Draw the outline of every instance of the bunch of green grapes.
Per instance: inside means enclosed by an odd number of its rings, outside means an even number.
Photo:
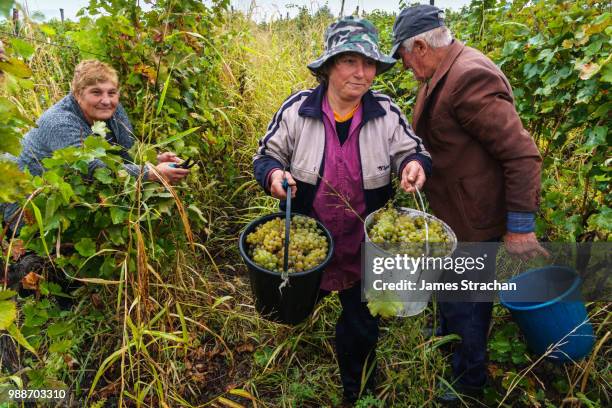
[[[309,217],[296,215],[291,218],[288,272],[298,272],[313,269],[324,261],[328,253],[329,247],[326,236],[319,228],[315,220]],[[279,272],[283,271],[284,255],[285,223],[284,218],[275,218],[258,226],[255,231],[247,236],[246,241],[249,245],[248,252],[251,259],[260,266],[268,270]]]
[[[368,230],[368,235],[371,241],[377,244],[383,244],[387,247],[392,247],[399,250],[399,252],[415,256],[419,256],[425,253],[425,243],[428,239],[431,251],[430,255],[437,256],[447,255],[451,248],[451,243],[449,237],[441,223],[435,220],[427,219],[428,235],[425,226],[426,221],[424,216],[413,215],[402,213],[392,207],[388,207],[374,214],[373,221]]]
[[[396,294],[390,291],[384,291],[380,292],[370,291],[366,297],[368,301],[367,306],[372,316],[379,316],[386,318],[396,316],[404,309],[404,305]]]

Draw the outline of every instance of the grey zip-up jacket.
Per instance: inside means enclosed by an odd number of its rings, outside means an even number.
[[[74,96],[70,93],[42,114],[37,123],[37,127],[30,130],[22,140],[22,151],[17,160],[19,166],[21,170],[28,168],[32,175],[39,175],[43,173],[44,169],[41,162],[44,158],[51,157],[54,151],[65,147],[82,145],[84,139],[92,134],[91,126],[87,122]],[[132,127],[123,107],[120,103],[110,120],[105,121],[114,138],[113,143],[122,147],[127,150],[133,145]],[[146,181],[148,173],[147,168],[136,165],[130,162],[126,152],[122,156],[125,162],[124,166],[127,172],[136,178],[142,173]],[[94,160],[90,165],[90,172],[104,165],[98,160]]]
[[[325,148],[325,130],[323,121],[322,102],[326,89],[321,85],[316,88],[299,92],[289,97],[273,117],[253,159],[256,180],[268,191],[267,176],[273,168],[285,168],[289,170],[298,184],[298,191],[294,204],[296,211],[306,213],[310,212],[314,195],[323,171]],[[397,105],[393,103],[389,97],[379,92],[369,91],[362,97],[363,116],[359,138],[360,157],[362,172],[362,186],[365,195],[367,212],[371,212],[381,207],[393,194],[391,182],[392,172],[399,175],[408,161],[417,160],[428,175],[431,170],[431,159],[420,138],[415,134]]]
[[[32,175],[41,175],[45,170],[42,164],[42,160],[52,156],[54,151],[71,146],[81,146],[85,138],[92,134],[92,130],[71,92],[43,113],[37,122],[37,127],[30,130],[22,140],[22,151],[18,158],[5,156],[5,158],[16,162],[21,170],[28,169]],[[134,177],[142,176],[145,181],[148,177],[148,168],[132,163],[127,151],[133,144],[132,127],[125,111],[120,103],[110,120],[105,121],[108,128],[112,133],[106,136],[108,141],[123,148],[119,153],[126,171]],[[21,227],[16,225],[15,214],[19,209],[18,203],[5,203],[0,206],[0,210],[3,214],[5,220],[11,220],[10,229],[19,231]],[[104,163],[97,158],[89,163],[89,174],[91,175],[96,168],[103,167]]]

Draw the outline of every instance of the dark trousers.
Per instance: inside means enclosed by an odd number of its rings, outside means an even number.
[[[437,302],[440,313],[441,327],[442,334],[457,334],[462,338],[461,343],[456,346],[452,359],[453,375],[459,386],[464,386],[468,388],[480,388],[485,385],[487,376],[487,338],[492,312],[492,303],[488,302]]]
[[[0,218],[2,218],[2,228],[8,225],[7,231],[5,236],[9,239],[13,236],[13,231],[16,231],[15,236],[18,237],[21,229],[24,225],[24,221],[22,218],[17,226],[17,220],[19,217],[19,213],[21,209],[17,203],[2,203],[0,206]]]
[[[352,401],[358,400],[362,377],[366,379],[364,390],[372,390],[375,385],[374,379],[376,371],[376,348],[379,335],[379,318],[373,317],[370,313],[366,303],[361,301],[361,283],[359,282],[352,287],[339,292],[339,296],[342,307],[342,312],[336,324],[336,355],[338,362],[345,399]],[[320,298],[327,296],[330,292],[321,290]]]
[[[467,389],[479,389],[485,386],[487,378],[487,340],[492,314],[493,303],[488,301],[472,302],[439,301],[438,306],[441,323],[440,327],[442,335],[455,334],[461,336],[461,343],[455,347],[452,359],[453,379],[459,387],[463,387]],[[497,251],[497,245],[487,246],[486,270],[494,277]],[[477,247],[471,255],[475,257],[484,255]],[[499,242],[500,238],[494,238],[484,242],[491,243]]]

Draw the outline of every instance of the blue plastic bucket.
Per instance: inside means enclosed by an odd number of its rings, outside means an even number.
[[[553,345],[553,350],[546,358],[559,363],[579,360],[588,355],[593,348],[594,340],[593,327],[589,321],[584,303],[581,299],[580,290],[581,279],[572,268],[561,266],[548,266],[529,270],[508,280],[516,284],[516,291],[500,291],[500,302],[509,309],[514,319],[518,324],[526,340],[528,347],[535,353],[542,355]],[[526,302],[525,299],[541,299],[541,301]]]

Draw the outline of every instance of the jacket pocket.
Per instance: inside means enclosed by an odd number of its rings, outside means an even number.
[[[480,175],[461,178],[457,183],[455,188],[458,201],[458,205],[465,219],[474,229],[486,229],[494,227],[504,223],[506,215],[505,202],[505,191],[503,179],[499,177],[493,172],[487,172]]]

